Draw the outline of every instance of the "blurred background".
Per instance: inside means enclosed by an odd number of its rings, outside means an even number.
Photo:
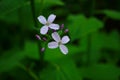
[[[0,57],[0,80],[120,80],[120,28],[119,30],[120,24],[120,0],[0,0]],[[67,45],[69,52],[67,55],[62,54],[59,49],[48,49],[47,44],[43,44],[41,41],[36,39],[35,35],[40,34],[39,30],[42,26],[37,19],[38,15],[43,15],[47,18],[51,14],[56,14],[57,16],[55,22],[56,23],[65,25],[65,28],[69,29],[68,35],[70,36],[71,40]],[[45,47],[45,51],[41,53],[41,47]]]

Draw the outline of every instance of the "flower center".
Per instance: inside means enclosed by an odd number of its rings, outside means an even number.
[[[61,45],[62,44],[61,40],[59,43],[58,41],[58,45]]]
[[[49,26],[50,24],[51,23],[47,22],[46,25]]]

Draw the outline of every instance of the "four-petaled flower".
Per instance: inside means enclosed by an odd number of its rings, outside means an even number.
[[[48,43],[48,47],[52,49],[55,48],[59,47],[61,51],[63,54],[67,54],[68,53],[68,49],[64,44],[68,43],[70,40],[71,39],[67,36],[63,36],[62,39],[60,37],[58,33],[57,32],[53,32],[55,33],[52,33],[52,37],[55,41],[50,42]]]
[[[41,15],[41,16],[38,17],[39,22],[43,24],[44,26],[40,29],[40,33],[44,35],[45,34],[47,33],[49,28],[51,29],[58,30],[59,29],[59,25],[58,24],[54,24],[53,21],[55,20],[56,16],[57,15],[52,14],[48,17],[47,21],[45,17]]]

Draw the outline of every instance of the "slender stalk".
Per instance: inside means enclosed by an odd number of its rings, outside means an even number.
[[[40,8],[40,14],[42,14],[43,6],[44,0],[41,0],[40,5],[41,5]]]
[[[44,51],[41,51],[40,58],[41,68],[43,68],[44,64],[44,55],[45,57]],[[43,6],[43,4],[44,0],[41,0],[40,5],[41,5],[40,8],[40,14],[42,14]],[[42,48],[41,47],[41,49],[42,49]]]
[[[35,7],[35,0],[31,0],[31,9],[34,23],[34,25],[37,29],[39,27],[37,23],[36,8]],[[42,67],[44,63],[44,54],[41,50],[42,47],[40,41],[38,41],[38,45],[40,57],[40,66]],[[43,0],[41,0],[42,2],[43,4]],[[42,13],[42,10],[41,11]]]

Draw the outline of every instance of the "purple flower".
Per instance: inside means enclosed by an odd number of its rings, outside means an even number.
[[[61,51],[63,54],[67,54],[68,53],[68,49],[64,44],[68,43],[70,40],[68,36],[67,36],[62,37],[62,40],[57,32],[53,32],[55,33],[52,33],[52,37],[55,41],[50,42],[48,43],[48,47],[52,49],[55,48],[59,47]]]
[[[55,20],[56,16],[57,15],[51,14],[48,18],[48,20],[45,20],[47,19],[43,16],[41,14],[38,18],[39,22],[43,24],[44,26],[40,29],[40,33],[44,35],[47,33],[49,28],[51,29],[58,30],[59,29],[59,25],[58,24],[54,24],[53,21]]]

